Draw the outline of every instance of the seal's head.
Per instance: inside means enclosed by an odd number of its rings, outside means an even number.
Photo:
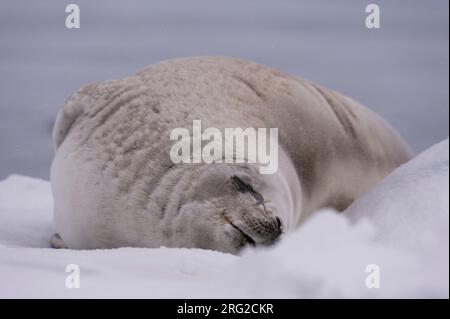
[[[175,245],[210,249],[233,253],[239,252],[243,247],[261,245],[267,246],[277,241],[284,229],[285,222],[274,200],[277,191],[282,191],[277,185],[273,185],[273,180],[264,175],[259,174],[257,168],[248,164],[211,164],[189,167],[190,183],[185,187],[183,196],[173,225],[172,238]]]

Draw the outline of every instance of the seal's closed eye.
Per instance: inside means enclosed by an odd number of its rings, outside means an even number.
[[[237,188],[239,192],[245,193],[249,192],[256,200],[257,201],[257,205],[264,205],[264,200],[263,196],[259,193],[255,191],[251,185],[243,181],[238,177],[234,175],[231,179],[233,183]]]

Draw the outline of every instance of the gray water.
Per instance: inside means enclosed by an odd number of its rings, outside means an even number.
[[[449,66],[448,1],[377,1],[381,8],[381,29],[367,29],[364,22],[366,17],[365,6],[373,1],[278,1],[272,0],[234,1],[72,1],[81,7],[81,28],[69,30],[65,26],[65,7],[70,1],[9,1],[0,2],[0,178],[15,173],[47,178],[53,153],[50,134],[56,112],[71,92],[86,83],[122,77],[132,73],[148,64],[169,58],[197,55],[225,55],[249,59],[325,85],[355,98],[387,119],[404,137],[416,153],[447,137],[449,130]]]

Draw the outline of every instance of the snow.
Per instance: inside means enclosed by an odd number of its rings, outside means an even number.
[[[127,248],[89,251],[57,250],[49,248],[48,239],[53,232],[51,190],[47,181],[13,174],[0,183],[0,298],[31,297],[84,298],[230,298],[432,298],[449,298],[449,141],[445,140],[399,168],[340,215],[328,208],[320,211],[295,232],[288,234],[278,245],[269,248],[249,249],[238,256],[200,249],[157,249]],[[71,263],[80,267],[80,288],[66,288],[66,267]],[[380,288],[367,288],[366,280],[369,275],[365,268],[373,263],[379,267]]]

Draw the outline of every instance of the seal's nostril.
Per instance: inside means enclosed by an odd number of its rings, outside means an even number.
[[[280,230],[282,228],[281,221],[279,218],[280,217],[276,217],[277,226]]]

